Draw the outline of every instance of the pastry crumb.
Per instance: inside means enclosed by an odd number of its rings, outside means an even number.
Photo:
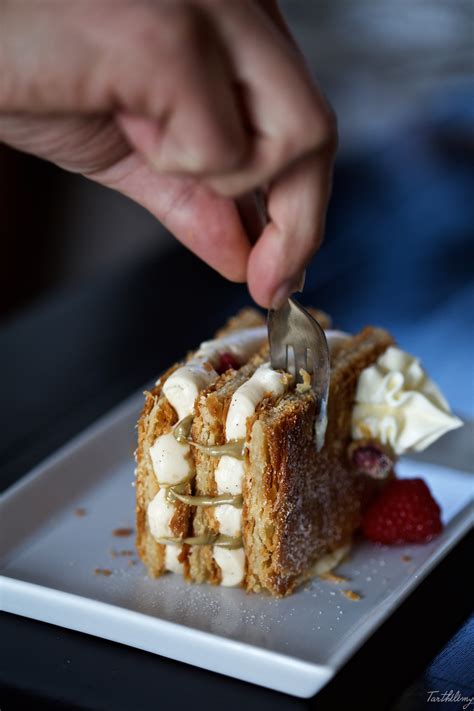
[[[304,369],[300,369],[299,372],[303,380],[303,382],[296,385],[297,392],[302,393],[306,392],[311,390],[311,377],[309,373]]]
[[[78,517],[83,517],[85,516],[87,512],[85,508],[76,508],[74,514]]]
[[[358,593],[351,590],[341,590],[341,593],[348,599],[352,601],[357,601],[361,600],[361,595]]]
[[[329,571],[329,572],[324,573],[319,576],[322,580],[333,583],[337,584],[341,584],[349,582],[349,579],[339,575],[337,575]]]
[[[402,555],[401,558],[402,561],[407,563],[412,561],[412,557],[408,555]]]
[[[111,533],[116,537],[127,537],[132,535],[134,531],[133,532],[133,528],[117,528]]]
[[[109,569],[103,568],[96,568],[94,572],[96,576],[97,575],[103,575],[107,577],[111,575],[112,573],[113,572]]]

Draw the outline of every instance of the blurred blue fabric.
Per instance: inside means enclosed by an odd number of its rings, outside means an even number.
[[[472,129],[474,113],[474,95],[464,91],[459,95],[444,97],[444,101],[426,109],[430,119],[412,127],[411,132],[393,138],[359,160],[357,156],[337,166],[332,200],[327,223],[326,242],[308,270],[303,302],[316,304],[331,313],[335,326],[351,331],[369,323],[384,326],[392,331],[401,347],[419,356],[430,374],[437,382],[455,410],[467,416],[474,416],[474,276],[474,186]]]

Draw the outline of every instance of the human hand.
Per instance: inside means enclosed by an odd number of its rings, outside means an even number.
[[[334,116],[311,78],[272,0],[153,0],[80,0],[74,4],[53,0],[0,1],[0,140],[19,149],[38,155],[123,193],[151,211],[179,240],[228,279],[247,282],[252,297],[263,306],[278,306],[298,285],[305,267],[321,242],[330,187],[332,160],[336,144]],[[268,222],[254,246],[250,241],[236,209],[235,198],[264,185],[266,189]]]

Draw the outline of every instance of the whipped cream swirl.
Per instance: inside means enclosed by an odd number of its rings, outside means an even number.
[[[409,451],[422,451],[447,432],[463,425],[462,421],[452,414],[448,404],[436,385],[428,376],[417,358],[395,347],[389,347],[378,359],[375,364],[362,371],[358,381],[355,404],[352,417],[352,435],[354,439],[376,439],[385,445],[389,445],[398,456]]]

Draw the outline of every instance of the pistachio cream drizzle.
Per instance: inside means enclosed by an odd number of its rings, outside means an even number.
[[[224,455],[230,456],[242,460],[245,458],[245,439],[237,439],[235,440],[231,440],[221,445],[201,445],[196,443],[192,443],[196,448],[210,456],[215,457],[220,457]]]
[[[243,504],[243,499],[242,495],[222,494],[215,496],[196,496],[183,494],[177,491],[176,488],[170,488],[167,493],[167,498],[170,504],[177,499],[186,504],[193,506],[200,506],[205,507],[223,505],[230,505],[241,509]]]
[[[226,548],[230,550],[242,547],[242,540],[239,536],[235,538],[230,536],[219,534],[206,533],[198,536],[182,538],[172,537],[162,537],[156,540],[157,542],[165,545],[169,544],[176,545],[188,544],[194,546],[208,545]]]
[[[173,434],[177,441],[182,444],[190,444],[190,432],[193,420],[193,414],[190,414],[178,422],[173,429]]]
[[[193,419],[193,415],[189,415],[177,423],[173,429],[173,434],[179,443],[191,445],[204,452],[209,456],[218,457],[225,455],[234,457],[238,459],[244,459],[245,455],[245,439],[239,439],[233,440],[221,445],[202,445],[194,442],[190,437],[190,432]]]
[[[169,504],[177,500],[188,505],[206,507],[224,505],[230,505],[241,509],[243,504],[243,499],[242,495],[223,494],[213,497],[208,495],[202,496],[197,496],[189,495],[184,493],[184,485],[193,480],[196,472],[192,471],[186,479],[177,484],[162,482],[161,487],[167,489],[166,498]],[[199,445],[193,442],[190,437],[190,432],[194,415],[191,414],[178,422],[172,430],[174,436],[180,444],[186,444],[194,446],[205,452],[211,456],[220,456],[226,454],[242,459],[244,455],[245,444],[244,440],[235,440],[219,446],[211,446]]]

